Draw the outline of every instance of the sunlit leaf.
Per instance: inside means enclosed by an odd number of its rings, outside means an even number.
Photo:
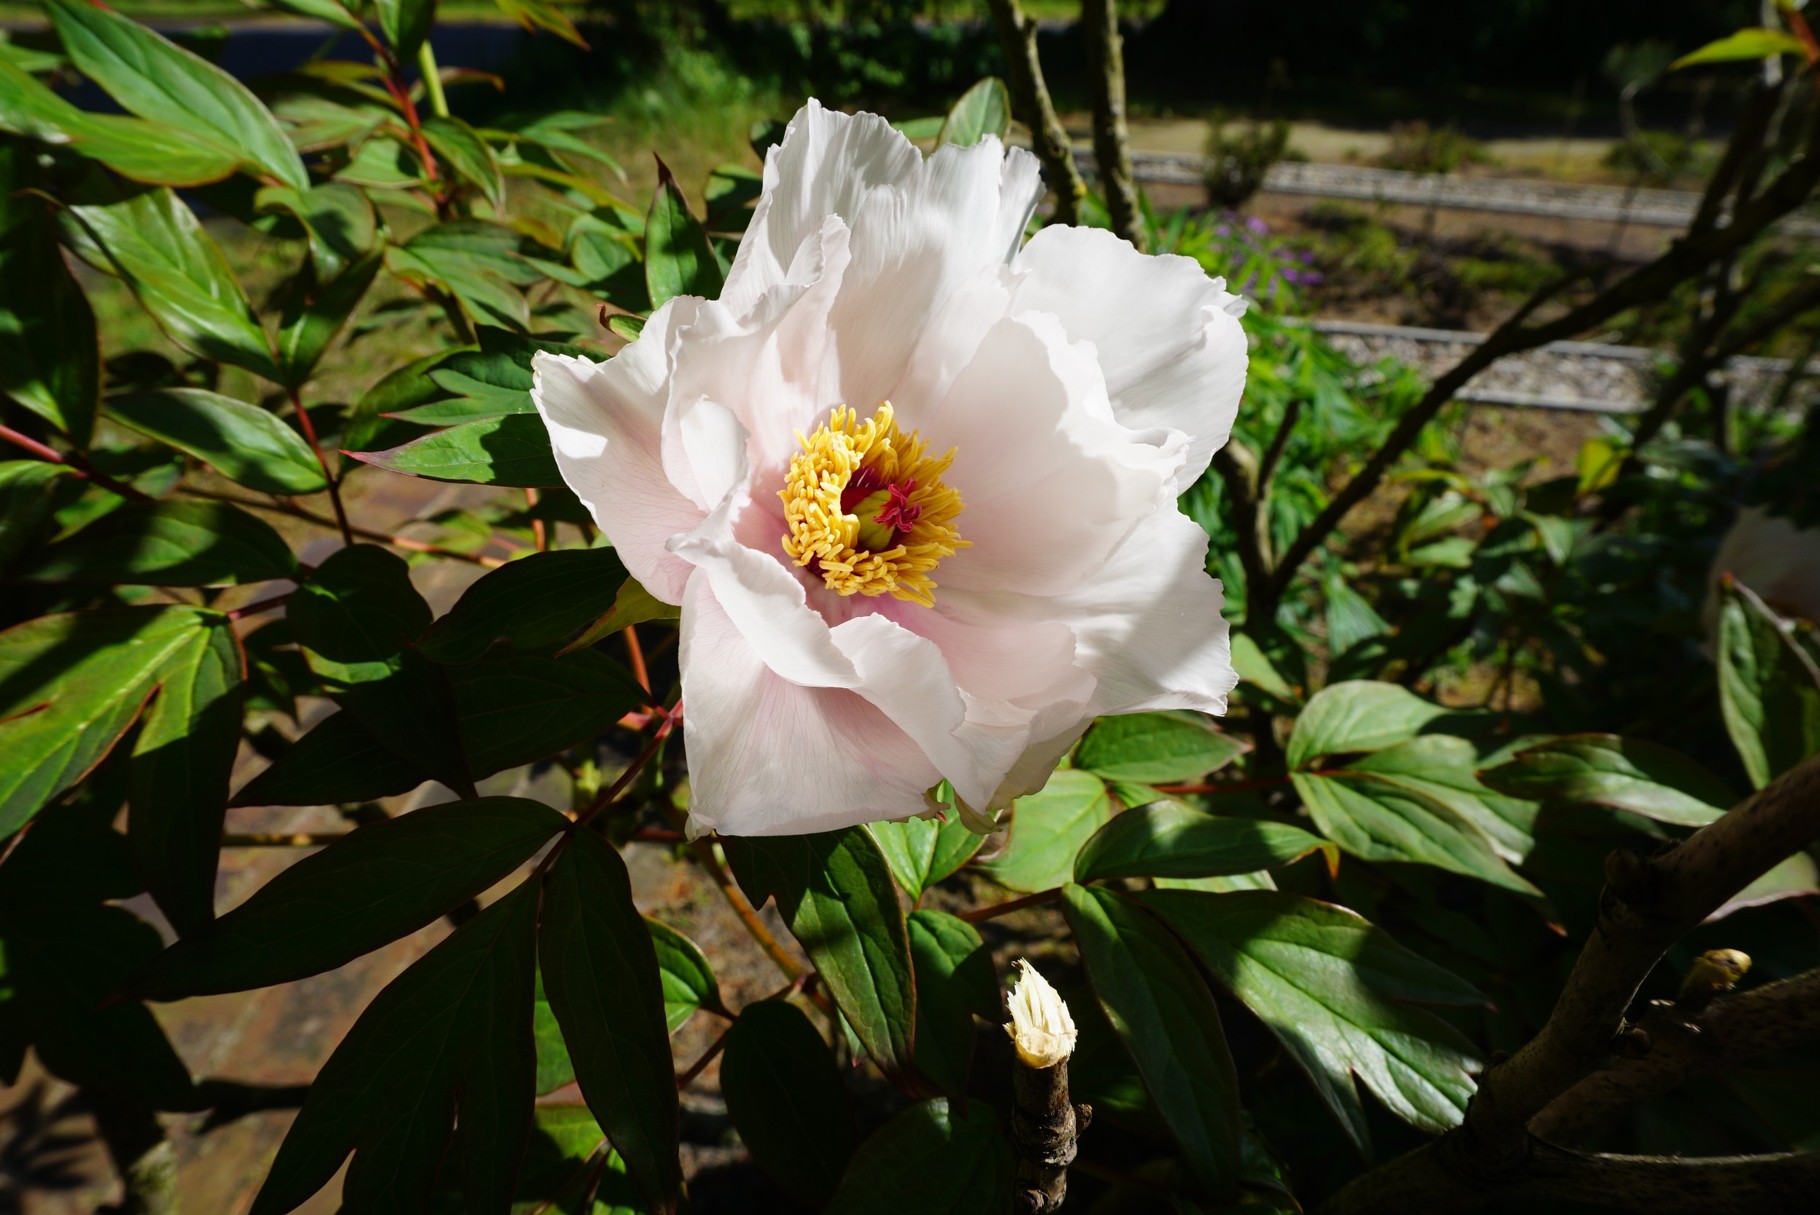
[[[1012,108],[1006,85],[995,76],[981,79],[967,90],[954,104],[942,124],[937,139],[939,143],[973,146],[989,135],[1002,140],[1008,135],[1012,118]]]
[[[1322,755],[1375,751],[1416,736],[1426,724],[1445,714],[1445,710],[1418,697],[1398,685],[1372,681],[1350,681],[1329,686],[1311,697],[1297,720],[1287,746],[1287,760],[1293,768],[1304,768]]]
[[[1326,853],[1329,867],[1337,866],[1337,850],[1331,843],[1288,824],[1265,820],[1214,816],[1172,799],[1130,809],[1115,816],[1082,847],[1074,863],[1074,880],[1081,882],[1129,877],[1197,878],[1245,874],[1289,863],[1318,850]]]
[[[1551,739],[1522,749],[1506,762],[1480,773],[1485,785],[1512,796],[1541,800],[1602,805],[1676,825],[1699,826],[1716,820],[1735,799],[1722,781],[1695,762],[1659,744],[1612,735],[1580,734]]]
[[[692,295],[713,298],[718,296],[724,275],[702,225],[689,211],[686,199],[667,167],[659,160],[659,179],[645,223],[645,275],[650,304],[653,310],[677,295]]]
[[[1820,662],[1794,638],[1792,623],[1781,617],[1750,589],[1734,581],[1723,588],[1717,648],[1720,706],[1728,732],[1753,784],[1760,788],[1820,748]]]
[[[1103,717],[1085,735],[1076,754],[1076,765],[1107,780],[1133,781],[1153,784],[1192,781],[1224,766],[1247,750],[1240,740],[1215,730],[1202,716],[1181,712],[1158,712]]]
[[[1361,1150],[1370,1150],[1365,1110],[1351,1079],[1356,1075],[1396,1115],[1434,1134],[1458,1124],[1475,1085],[1470,1073],[1478,1065],[1470,1043],[1445,1022],[1416,1004],[1471,1005],[1484,1000],[1470,985],[1396,944],[1389,936],[1349,910],[1298,896],[1267,891],[1219,894],[1166,890],[1139,895],[1139,901],[1162,917],[1219,980],[1275,1034],[1314,1083],[1322,1099]]]
[[[322,469],[304,439],[272,413],[253,405],[199,388],[164,388],[110,398],[104,406],[109,417],[199,459],[226,477],[255,490],[276,494],[309,494],[327,487]]]
[[[999,854],[978,866],[980,871],[1011,890],[1032,893],[1057,887],[1071,878],[1078,850],[1111,818],[1111,805],[1104,783],[1093,774],[1077,770],[1057,771],[1040,792],[1018,799],[1014,804],[1008,842]]]
[[[908,1073],[915,1008],[915,989],[906,927],[888,866],[873,839],[860,827],[796,837],[727,837],[721,842],[743,892],[757,906],[774,897],[781,914],[874,1062],[889,1075]]]

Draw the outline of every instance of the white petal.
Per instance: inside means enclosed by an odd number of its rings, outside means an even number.
[[[768,153],[762,195],[720,299],[739,315],[777,284],[800,280],[799,251],[829,215],[838,216],[852,232],[853,265],[828,321],[839,349],[839,383],[830,402],[864,408],[878,403],[903,372],[916,341],[935,309],[961,284],[985,268],[1007,264],[1042,193],[1037,161],[1023,149],[1006,150],[995,137],[965,149],[948,144],[926,160],[908,140],[877,115],[840,115],[812,101],[793,118],[782,144]]]
[[[689,567],[666,552],[667,540],[698,525],[706,511],[672,485],[664,469],[661,437],[670,370],[669,345],[677,329],[685,324],[702,301],[678,297],[653,314],[639,338],[606,363],[540,352],[534,357],[532,398],[550,433],[558,469],[618,551],[629,572],[657,598],[672,605],[680,602]]]
[[[704,577],[698,574],[687,584],[680,643],[685,715],[684,738],[691,778],[691,823],[732,835],[801,834],[919,813],[924,809],[923,792],[941,778],[922,750],[876,708],[851,691],[799,686],[780,677],[761,661],[720,607]]]
[[[971,546],[944,560],[933,576],[939,586],[1043,596],[1062,593],[1091,576],[1140,517],[1174,494],[1170,486],[1181,453],[1154,447],[1113,420],[1090,346],[1069,346],[1054,319],[1036,314],[1001,321],[986,334],[970,363],[955,377],[944,400],[925,411],[906,411],[905,424],[915,426],[937,451],[953,446],[956,458],[943,478],[966,503],[955,524]]]
[[[1013,263],[1019,276],[1010,310],[1047,312],[1058,317],[1071,340],[1093,342],[1119,420],[1133,429],[1170,428],[1189,436],[1189,457],[1178,482],[1183,489],[1201,474],[1229,436],[1244,383],[1247,360],[1246,339],[1237,318],[1244,304],[1187,257],[1143,255],[1108,231],[1049,226],[1032,238]]]
[[[1225,712],[1227,695],[1238,681],[1230,662],[1229,629],[1222,616],[1223,594],[1220,583],[1204,571],[1208,540],[1201,528],[1170,506],[1143,520],[1097,576],[1064,596],[1048,601],[1038,611],[1071,622],[1082,651],[1082,665],[1099,680],[1092,712],[1099,714],[1189,708],[1215,714]]]

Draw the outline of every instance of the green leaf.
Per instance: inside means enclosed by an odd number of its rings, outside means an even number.
[[[483,137],[463,120],[432,115],[423,120],[422,131],[438,161],[456,175],[479,188],[489,204],[497,213],[505,210],[504,181],[497,156]]]
[[[296,391],[309,381],[324,353],[352,316],[374,280],[383,261],[383,254],[376,250],[358,259],[325,285],[316,281],[316,271],[307,269],[293,283],[282,312],[277,344],[278,360],[284,385]]]
[[[1324,1102],[1362,1151],[1370,1151],[1365,1110],[1351,1079],[1355,1074],[1390,1111],[1426,1132],[1438,1133],[1458,1124],[1475,1085],[1470,1073],[1478,1065],[1470,1043],[1446,1022],[1413,1004],[1474,1005],[1484,999],[1472,986],[1397,945],[1388,935],[1347,909],[1290,894],[1262,891],[1221,894],[1166,890],[1136,896],[1178,934],[1227,989],[1265,1023],[1310,1078]]]
[[[470,773],[475,779],[550,756],[602,733],[649,698],[620,664],[598,652],[583,652],[559,660],[528,656],[503,657],[454,668],[448,671]]]
[[[530,1125],[535,1071],[530,1017],[535,968],[536,886],[528,881],[465,924],[380,992],[319,1072],[252,1206],[251,1215],[281,1215],[298,1207],[324,1186],[353,1152],[342,1190],[341,1205],[351,1211],[421,1211],[444,1159],[459,1181],[467,1211],[506,1211],[511,1203],[517,1167]]]
[[[1794,638],[1793,625],[1769,608],[1752,590],[1730,579],[1722,592],[1718,642],[1718,669],[1720,705],[1728,733],[1754,786],[1760,788],[1820,748],[1820,665]]]
[[[350,452],[357,460],[395,472],[437,480],[535,488],[562,488],[564,483],[553,456],[548,430],[538,415],[517,414],[465,422],[389,450],[369,453]]]
[[[1464,739],[1446,735],[1423,735],[1363,757],[1347,765],[1350,771],[1369,773],[1378,780],[1442,803],[1456,816],[1480,830],[1500,857],[1513,864],[1521,862],[1534,846],[1533,827],[1537,804],[1504,796],[1481,783],[1475,773],[1479,763],[1474,747]]]
[[[214,586],[296,577],[296,557],[282,537],[261,519],[229,503],[211,500],[169,500],[146,503],[128,502],[69,538],[45,548],[39,561],[22,575],[34,581],[99,582],[167,586]]]
[[[210,934],[173,944],[133,985],[135,993],[160,1001],[264,987],[326,972],[425,927],[510,875],[567,826],[567,820],[548,807],[520,798],[495,797],[434,805],[356,828],[343,838],[281,871],[240,905],[219,918]]]
[[[267,0],[275,7],[319,19],[349,29],[359,29],[359,20],[338,0]]]
[[[388,550],[372,545],[355,545],[336,551],[299,584],[287,606],[287,618],[315,673],[333,699],[396,755],[418,766],[423,773],[471,796],[470,768],[463,749],[454,697],[444,671],[411,647],[430,622],[430,608],[411,584],[408,564]]]
[[[188,352],[205,359],[230,363],[277,382],[280,378],[270,343],[229,264],[186,204],[167,188],[124,194],[97,191],[93,201],[68,205],[65,231],[79,255],[100,270],[119,276],[170,339]]]
[[[1296,704],[1300,697],[1251,636],[1245,632],[1234,630],[1231,641],[1231,659],[1236,672],[1242,681],[1252,685],[1288,704]]]
[[[1315,694],[1298,717],[1287,746],[1287,760],[1292,768],[1305,768],[1320,756],[1375,751],[1416,736],[1423,727],[1447,711],[1422,699],[1398,685],[1372,681],[1352,681],[1332,685]]]
[[[435,20],[436,12],[436,0],[374,0],[382,32],[401,62],[411,63],[428,36]]]
[[[1191,781],[1225,766],[1247,749],[1242,742],[1216,730],[1200,715],[1181,712],[1156,712],[1107,717],[1096,722],[1082,740],[1074,763],[1109,781],[1134,781],[1154,784]]]
[[[307,494],[322,491],[328,484],[313,453],[299,434],[269,412],[254,405],[199,388],[163,388],[111,398],[105,404],[107,415],[135,430],[197,458],[227,478],[254,490],[281,495]]]
[[[363,191],[343,183],[329,182],[301,191],[285,186],[270,186],[259,191],[254,202],[260,213],[286,211],[303,227],[308,241],[311,262],[319,280],[330,281],[373,250],[378,237],[378,222],[371,202]]]
[[[229,800],[232,806],[352,804],[407,793],[430,778],[417,764],[393,752],[352,714],[345,711],[333,713],[307,731],[264,770],[246,784]]]
[[[229,618],[212,612],[197,612],[198,629],[190,643],[169,658],[160,674],[160,687],[144,717],[132,760],[128,835],[137,868],[157,904],[177,930],[186,937],[206,929],[214,919],[215,882],[229,783],[241,735],[244,659]]]
[[[100,395],[101,355],[94,313],[65,263],[42,200],[15,195],[29,185],[22,171],[26,150],[8,141],[0,141],[0,396],[16,401],[63,431],[78,448],[88,448]],[[6,76],[0,71],[0,95],[5,94]]]
[[[575,1081],[574,1069],[554,1013],[549,1005],[540,966],[535,984],[533,1006],[533,1033],[537,1063],[535,1089],[541,1097]]]
[[[480,349],[458,351],[445,357],[430,373],[430,378],[454,398],[416,406],[395,415],[419,424],[444,424],[507,414],[536,414],[530,393],[534,382],[533,360],[540,351],[598,360],[599,352],[582,346],[521,335],[490,326],[480,326],[477,333]]]
[[[619,588],[608,611],[592,623],[575,639],[558,652],[559,656],[592,646],[609,636],[626,628],[652,620],[676,620],[680,618],[680,608],[656,599],[640,583],[628,576]]]
[[[916,1063],[920,1070],[950,1095],[965,1096],[975,1041],[974,1016],[997,1021],[1003,1009],[992,958],[976,928],[952,915],[927,909],[912,910],[907,921],[917,989]]]
[[[204,136],[233,151],[274,178],[300,190],[309,187],[307,172],[274,117],[245,87],[221,69],[171,43],[149,29],[105,7],[71,0],[47,0],[48,12],[73,63],[129,111],[149,121]]]
[[[1350,854],[1372,861],[1426,864],[1479,879],[1524,895],[1539,896],[1539,890],[1513,871],[1495,851],[1489,838],[1468,820],[1459,816],[1444,802],[1408,786],[1364,772],[1344,771],[1324,774],[1293,772],[1292,781],[1320,832]]]
[[[541,276],[519,256],[519,236],[509,228],[482,220],[459,220],[437,224],[414,235],[402,246],[391,246],[387,252],[387,266],[407,281],[451,291],[475,320],[521,331],[528,326],[529,312],[522,288],[540,280]]]
[[[920,901],[925,891],[961,868],[982,846],[984,837],[973,831],[955,814],[944,821],[917,817],[896,822],[884,821],[870,823],[865,827],[884,856],[893,874],[914,902]]]
[[[1287,864],[1318,850],[1326,855],[1329,870],[1337,869],[1338,851],[1333,844],[1293,826],[1273,821],[1214,816],[1172,798],[1118,813],[1087,842],[1075,859],[1073,874],[1077,882],[1133,877],[1200,878],[1246,874]]]
[[[698,947],[687,937],[659,921],[647,918],[646,926],[650,932],[658,962],[668,1030],[673,1036],[698,1009],[705,1008],[726,1015],[731,1015],[726,1008],[712,969]]]
[[[553,33],[574,45],[586,50],[588,45],[567,13],[550,0],[497,0],[502,12],[515,19],[527,29],[538,27]]]
[[[1232,1194],[1238,1182],[1241,1125],[1236,1075],[1213,998],[1188,955],[1167,928],[1127,896],[1104,888],[1070,885],[1064,888],[1064,909],[1100,1007],[1137,1066],[1148,1093],[1177,1140],[1199,1186],[1214,1196]]]
[[[100,762],[136,718],[168,662],[193,643],[206,622],[204,614],[182,607],[139,607],[41,617],[0,633],[0,752],[8,761],[0,770],[0,840],[12,834],[53,797],[72,786]]]
[[[971,146],[980,142],[989,135],[1004,141],[1009,132],[1012,116],[1010,98],[1005,85],[999,78],[988,76],[975,83],[956,102],[942,123],[937,139],[938,143]]]
[[[1010,890],[1029,893],[1052,889],[1070,880],[1079,849],[1111,818],[1110,800],[1102,780],[1087,772],[1067,769],[1056,772],[1040,792],[1019,799],[1014,803],[1008,842],[997,856],[979,866],[980,871]]]
[[[645,275],[650,304],[653,310],[679,294],[714,298],[718,297],[724,275],[704,229],[688,209],[687,201],[667,166],[659,159],[659,180],[645,221]]]
[[[1603,805],[1675,825],[1698,826],[1715,821],[1735,799],[1721,781],[1692,760],[1658,744],[1611,735],[1586,734],[1565,736],[1522,749],[1509,760],[1480,774],[1485,785],[1511,796],[1537,800]]]
[[[658,1212],[675,1211],[681,1180],[678,1158],[679,1111],[664,1014],[662,989],[652,938],[634,905],[624,862],[608,843],[588,830],[574,830],[548,876],[539,938],[539,956],[547,997],[560,1025],[584,1099]]]
[[[425,634],[419,648],[436,661],[458,663],[475,661],[499,644],[512,653],[552,653],[600,615],[601,604],[611,603],[626,578],[625,568],[612,548],[564,550],[530,554],[486,574],[465,591],[456,605]]]
[[[9,563],[42,535],[53,516],[55,505],[55,481],[74,474],[68,466],[35,460],[0,461],[0,574]]]
[[[741,888],[756,907],[775,897],[777,908],[822,977],[830,993],[873,1061],[890,1077],[909,1073],[916,996],[907,932],[887,863],[871,836],[858,827],[797,837],[728,837],[721,841]]]
[[[829,1201],[855,1147],[854,1128],[857,1118],[832,1055],[817,1030],[797,1007],[777,998],[747,1004],[727,1034],[719,1079],[729,1114],[752,1158],[805,1208],[819,1209]]]
[[[98,161],[133,181],[156,185],[200,186],[231,176],[243,161],[233,150],[183,130],[124,115],[83,112],[12,63],[0,57],[0,130],[22,135],[55,146],[61,146]]]
[[[1700,64],[1756,60],[1784,54],[1806,55],[1806,50],[1799,38],[1782,30],[1756,27],[1740,30],[1705,45],[1675,60],[1669,67],[1670,71]]]
[[[824,1215],[894,1215],[912,1211],[929,1215],[985,1215],[1010,1209],[1014,1166],[1005,1128],[985,1101],[967,1102],[963,1113],[952,1108],[944,1097],[923,1102],[899,1113],[860,1145]]]
[[[117,998],[121,982],[162,947],[158,931],[123,908],[103,901],[130,898],[141,891],[126,841],[111,827],[125,794],[125,765],[113,762],[18,838],[0,869],[0,1079],[16,1081],[18,1054],[29,1044],[46,1070],[76,1086],[126,1097],[160,1110],[190,1110],[197,1105],[187,1069],[149,1009],[141,1002]]]

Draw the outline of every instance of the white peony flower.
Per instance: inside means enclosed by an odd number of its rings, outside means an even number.
[[[924,156],[881,117],[830,112],[811,100],[766,159],[762,196],[719,300],[677,297],[654,312],[639,338],[607,363],[538,354],[534,395],[563,474],[637,579],[658,599],[681,606],[681,667],[693,829],[736,835],[800,834],[924,812],[927,792],[945,777],[967,809],[983,812],[1036,789],[1095,715],[1155,709],[1222,711],[1234,682],[1219,583],[1205,574],[1206,536],[1175,504],[1229,434],[1246,371],[1241,302],[1184,257],[1146,257],[1106,232],[1051,226],[1019,248],[1041,189],[1035,158],[994,140]]]

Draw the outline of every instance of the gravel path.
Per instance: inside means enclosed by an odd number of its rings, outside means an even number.
[[[1504,358],[1471,380],[1457,399],[1476,403],[1609,414],[1637,413],[1647,406],[1663,368],[1672,368],[1672,360],[1660,352],[1643,348],[1576,342],[1556,342],[1540,349]],[[1368,363],[1388,356],[1430,377],[1440,374],[1485,339],[1483,334],[1332,320],[1310,322],[1355,362]],[[1722,374],[1740,404],[1767,402],[1788,371],[1788,360],[1737,357]],[[1812,376],[1820,372],[1820,366],[1809,365],[1809,379],[1797,386],[1788,403],[1792,407],[1802,407],[1814,392]]]

